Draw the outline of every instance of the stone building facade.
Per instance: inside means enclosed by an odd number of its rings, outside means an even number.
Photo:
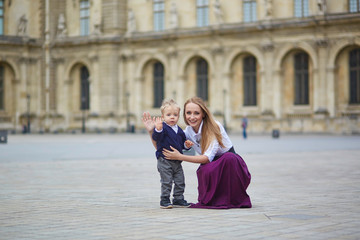
[[[187,98],[197,95],[203,97],[218,120],[224,123],[229,130],[240,131],[242,118],[247,115],[250,132],[266,133],[278,128],[284,132],[320,132],[352,134],[360,131],[360,0],[160,0],[0,0],[0,129],[19,131],[25,126],[31,125],[31,132],[78,131],[85,127],[87,131],[124,131],[133,125],[137,130],[142,128],[141,117],[144,110],[158,116],[162,98],[173,98],[181,105]],[[180,125],[185,126],[182,119]]]

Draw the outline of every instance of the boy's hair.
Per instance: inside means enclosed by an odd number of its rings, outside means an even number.
[[[170,99],[164,99],[162,103],[162,106],[160,108],[162,114],[163,114],[166,107],[173,106],[179,109],[180,112],[180,106],[174,101],[176,100]]]

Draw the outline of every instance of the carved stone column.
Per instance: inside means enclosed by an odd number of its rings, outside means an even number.
[[[65,114],[67,111],[66,106],[67,98],[67,94],[64,85],[64,79],[66,79],[65,72],[64,62],[65,62],[64,58],[53,58],[52,61],[55,66],[55,74],[57,82],[55,92],[56,90],[56,108],[58,113]]]
[[[258,98],[260,102],[260,109],[261,113],[267,112],[271,109],[273,108],[272,101],[276,95],[275,93],[268,90],[270,89],[274,89],[273,87],[274,81],[272,81],[273,74],[273,70],[274,66],[273,67],[274,57],[274,44],[270,41],[263,43],[261,46],[262,51],[264,55],[264,66],[262,66],[262,69],[259,74],[261,86],[260,87],[261,92],[257,91],[259,95]]]
[[[100,93],[101,89],[101,77],[99,63],[99,59],[98,55],[92,55],[89,57],[92,67],[90,74],[89,84],[90,88],[90,114],[99,114],[101,109],[100,105],[101,101]]]
[[[318,70],[314,75],[314,112],[317,113],[325,113],[327,108],[326,104],[327,102],[327,96],[330,92],[327,91],[327,82],[326,69],[328,46],[329,44],[327,39],[320,39],[316,41],[316,45],[318,50]]]
[[[336,101],[335,103],[336,95],[335,76],[336,72],[336,68],[333,66],[328,66],[326,69],[326,92],[328,93],[326,101],[327,102],[326,106],[330,117],[335,117],[336,115]]]
[[[223,70],[224,56],[223,58],[224,49],[220,44],[216,44],[216,45],[212,47],[211,52],[214,59],[214,69],[211,69],[211,82],[209,82],[209,96],[210,106],[212,106],[215,111],[219,110],[223,110],[221,112],[225,111],[224,106],[224,95],[223,90],[229,91],[228,83],[224,83],[222,78],[223,76]]]
[[[281,108],[283,107],[281,106],[282,100],[283,91],[282,82],[282,72],[279,68],[278,70],[273,71],[272,75],[273,83],[273,88],[272,86],[273,92],[273,110],[276,118],[279,119],[281,118],[282,114]]]
[[[179,88],[178,83],[179,83],[177,74],[178,72],[178,66],[177,57],[178,53],[176,49],[174,47],[170,47],[167,51],[167,56],[169,64],[169,68],[166,72],[166,73],[165,80],[167,79],[166,75],[167,76],[169,76],[169,81],[167,82],[165,81],[165,95],[166,98],[172,98],[181,106],[182,102],[178,102]]]

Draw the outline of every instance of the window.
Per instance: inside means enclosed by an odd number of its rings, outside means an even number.
[[[80,3],[80,34],[81,36],[85,36],[89,35],[89,0],[81,0]]]
[[[360,12],[360,0],[348,0],[349,2],[349,12]]]
[[[309,104],[309,83],[308,62],[308,56],[306,53],[302,52],[302,53],[295,54],[294,59],[295,81],[295,88],[294,86],[295,94],[295,99],[294,104],[297,105],[305,104]]]
[[[208,4],[208,0],[197,0],[197,26],[199,27],[208,26],[208,13],[209,9]]]
[[[4,88],[4,66],[0,65],[0,110],[4,110],[4,100],[5,96],[3,95],[5,95]]]
[[[154,85],[153,84],[154,90],[154,97],[153,101],[154,105],[153,105],[156,109],[156,107],[160,107],[164,98],[164,68],[162,63],[158,62],[157,61],[154,65],[153,69]]]
[[[3,35],[4,33],[4,0],[0,0],[0,35]]]
[[[154,22],[154,30],[156,31],[160,31],[164,30],[164,26],[165,22],[164,17],[165,19],[164,6],[164,0],[154,0],[153,6]]]
[[[90,109],[90,105],[89,84],[89,74],[88,69],[84,66],[82,67],[81,68],[81,91],[80,95],[81,97],[80,101],[81,103],[81,110],[88,110]]]
[[[196,66],[197,72],[197,96],[202,98],[205,101],[209,100],[208,99],[208,66],[207,62],[203,59],[199,59],[197,62],[197,68]]]
[[[308,0],[294,0],[294,16],[297,17],[307,17],[309,15],[308,6]]]
[[[252,22],[257,21],[256,1],[257,0],[244,0],[243,5],[243,18],[244,22]]]
[[[359,104],[360,102],[360,48],[351,51],[349,55],[349,60],[350,80],[350,85],[349,83],[350,91],[350,104]]]
[[[256,99],[256,61],[255,57],[251,56],[244,58],[243,65],[243,71],[244,77],[243,81],[244,91],[243,97],[244,95],[244,106],[254,106],[257,104]]]

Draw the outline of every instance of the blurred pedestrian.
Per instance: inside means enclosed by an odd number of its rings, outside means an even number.
[[[242,125],[241,125],[243,129],[243,138],[246,139],[247,137],[247,132],[248,120],[246,116],[245,114],[242,120]]]

